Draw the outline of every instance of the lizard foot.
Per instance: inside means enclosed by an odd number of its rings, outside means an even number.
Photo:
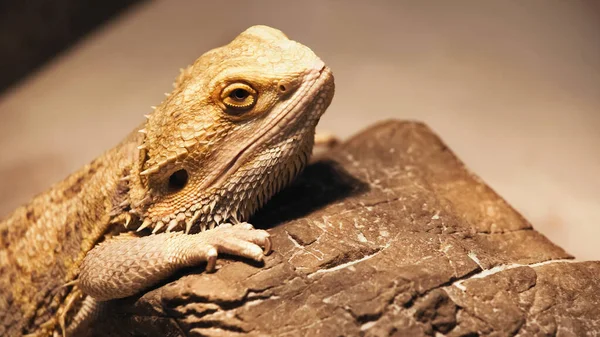
[[[202,244],[195,246],[204,251],[207,263],[206,272],[214,272],[216,268],[216,263],[219,252],[251,259],[257,261],[263,261],[263,255],[268,255],[271,251],[271,243],[270,236],[265,230],[256,230],[250,223],[242,223],[234,225],[227,223],[219,226],[214,229],[202,233],[201,240]],[[264,246],[264,249],[259,248]]]

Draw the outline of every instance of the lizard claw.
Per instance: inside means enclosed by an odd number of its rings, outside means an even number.
[[[216,263],[219,253],[223,253],[246,258],[258,261],[262,261],[264,256],[270,254],[272,247],[272,243],[270,239],[270,235],[264,230],[256,230],[250,223],[242,223],[234,225],[228,224],[223,224],[214,229],[196,234],[198,242],[193,245],[201,257],[207,262],[206,272],[214,272],[216,268]]]
[[[218,253],[217,249],[213,246],[211,246],[208,251],[207,256],[207,262],[206,271],[210,273],[214,272],[216,268],[216,263],[218,255]]]
[[[265,255],[269,255],[272,251],[272,242],[269,236],[265,240],[264,244],[264,248],[263,253]]]

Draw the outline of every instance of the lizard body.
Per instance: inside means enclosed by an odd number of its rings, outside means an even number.
[[[207,270],[213,270],[218,253],[228,253],[261,261],[264,248],[270,250],[269,234],[244,223],[252,213],[294,178],[306,164],[312,150],[316,124],[333,97],[334,85],[332,73],[309,48],[289,39],[277,29],[254,25],[227,45],[207,52],[181,73],[174,83],[174,89],[141,126],[115,147],[12,213],[0,223],[0,336],[73,334],[93,316],[94,308],[104,301],[134,295],[163,280],[179,268],[207,262]]]

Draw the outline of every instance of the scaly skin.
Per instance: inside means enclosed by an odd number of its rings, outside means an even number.
[[[156,109],[142,126],[114,148],[12,213],[0,223],[0,336],[18,336],[24,334],[47,336],[62,334],[80,335],[104,301],[136,294],[163,280],[179,268],[208,262],[207,270],[213,269],[217,254],[221,252],[262,260],[263,248],[270,250],[269,234],[243,222],[279,190],[291,181],[306,164],[312,150],[316,123],[333,98],[334,86],[332,73],[309,48],[290,40],[280,31],[265,26],[256,26],[248,29],[227,45],[207,52],[181,73],[174,84],[174,90]]]

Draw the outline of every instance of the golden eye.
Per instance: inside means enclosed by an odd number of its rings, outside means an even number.
[[[228,108],[239,110],[246,110],[251,108],[255,105],[257,98],[257,92],[253,88],[246,84],[242,83],[235,83],[228,86],[222,91],[221,95],[221,99],[225,106]]]

